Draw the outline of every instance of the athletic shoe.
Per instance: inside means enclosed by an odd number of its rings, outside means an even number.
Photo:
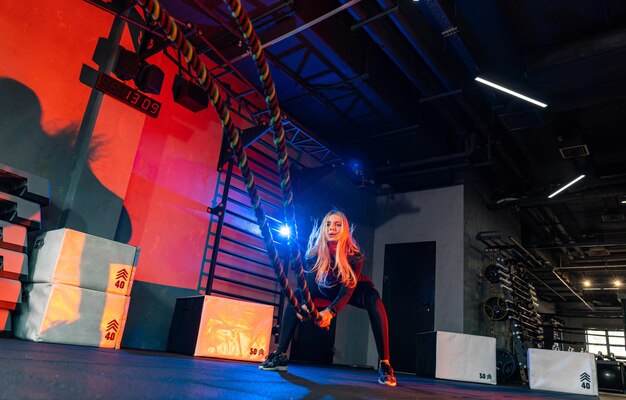
[[[288,360],[286,356],[278,351],[276,351],[269,354],[263,363],[259,365],[259,369],[269,371],[287,371],[288,365]]]
[[[385,362],[381,362],[378,371],[378,382],[385,385],[390,386],[396,386],[396,380],[393,369],[389,363]]]

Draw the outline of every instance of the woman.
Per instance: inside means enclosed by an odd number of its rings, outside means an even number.
[[[326,309],[320,311],[320,320],[315,323],[321,328],[327,328],[335,316],[348,304],[367,310],[375,339],[379,356],[378,382],[390,386],[396,386],[396,379],[392,368],[389,363],[388,322],[385,309],[378,293],[370,279],[362,274],[364,257],[353,237],[347,218],[342,212],[334,210],[327,213],[320,226],[313,227],[306,253],[307,265],[305,272],[308,287],[313,299],[321,298],[333,301]],[[265,361],[258,367],[262,370],[286,371],[288,364],[286,352],[293,336],[300,317],[292,307],[286,307],[277,350],[269,355]]]

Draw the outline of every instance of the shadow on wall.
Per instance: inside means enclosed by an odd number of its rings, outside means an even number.
[[[0,148],[0,162],[45,178],[49,180],[51,192],[50,206],[42,208],[42,230],[46,231],[61,227],[64,201],[67,195],[77,155],[74,148],[79,129],[78,123],[74,123],[56,132],[45,132],[41,125],[42,111],[40,102],[35,92],[20,82],[6,77],[0,77],[0,140],[3,144]],[[82,173],[80,190],[89,190],[89,194],[103,204],[123,201],[118,196],[102,185],[88,165]],[[122,207],[114,240],[128,244],[132,231],[130,221],[127,211]],[[89,233],[90,222],[85,215],[79,216],[73,215],[71,229]],[[89,156],[90,160],[95,160],[99,153],[106,144],[92,139]],[[93,212],[98,213],[96,208]]]
[[[400,215],[413,214],[418,214],[421,212],[421,208],[412,204],[404,198],[398,201],[394,195],[388,195],[384,206],[379,206],[379,207],[376,213],[375,228],[378,228],[386,222]]]

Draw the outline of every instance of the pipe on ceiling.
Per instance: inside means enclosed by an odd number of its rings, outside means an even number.
[[[542,207],[561,203],[600,199],[621,196],[626,193],[626,189],[624,190],[614,190],[599,192],[598,191],[591,193],[580,192],[568,195],[562,195],[556,196],[550,199],[546,196],[540,196],[529,198],[508,197],[498,200],[495,206],[491,207],[494,209],[502,208],[511,206],[515,206],[523,208],[528,207]]]
[[[565,244],[573,244],[567,247],[574,250],[579,259],[583,253],[581,249],[572,243],[576,242],[575,241],[563,225],[559,219],[549,207],[546,206],[541,208],[541,209],[546,216],[551,226],[555,227],[565,240]],[[568,256],[573,259],[567,250],[563,248]]]
[[[528,215],[533,218],[537,226],[541,228],[546,236],[550,239],[553,239],[559,244],[564,246],[560,250],[565,254],[567,254],[566,248],[567,246],[562,243],[558,237],[554,237],[552,230],[548,226],[549,224],[545,217],[538,209],[531,208],[524,209]]]
[[[466,143],[466,150],[460,153],[423,159],[380,167],[374,168],[368,171],[374,173],[396,171],[409,168],[431,164],[454,161],[465,159],[471,156],[476,151],[476,135],[471,133]]]
[[[490,166],[492,163],[488,162],[475,163],[466,162],[462,163],[431,168],[425,169],[421,169],[404,173],[399,173],[388,175],[386,177],[395,179],[413,177],[413,176],[429,174],[441,172],[456,172],[465,171],[471,168]]]
[[[378,26],[372,25],[366,25],[363,28],[379,47],[414,85],[422,93],[431,93],[418,79],[414,72],[414,68],[409,67],[410,63],[406,58],[406,55],[397,48],[385,35]],[[348,11],[357,22],[367,20],[367,13],[358,7],[353,7],[348,9]],[[346,3],[345,0],[338,0],[342,3]]]
[[[280,42],[301,32],[333,16],[346,9],[348,9],[363,0],[350,0],[339,7],[311,21],[288,32],[261,45],[261,48],[265,49],[266,48]],[[249,56],[248,52],[241,55],[229,61],[233,63]]]
[[[555,269],[560,270],[576,270],[597,269],[605,269],[609,270],[626,268],[626,264],[596,264],[594,265],[573,265],[563,266]]]
[[[416,33],[410,28],[411,25],[404,15],[400,12],[391,14],[389,18],[405,38],[420,56],[432,72],[439,80],[443,85],[446,90],[450,91],[454,89],[446,76],[441,72],[441,68],[437,65],[432,55]],[[377,3],[383,8],[388,8],[393,5],[393,1],[383,0],[377,0]]]
[[[561,278],[555,270],[552,270],[553,274],[560,280],[562,284],[566,286],[576,297],[592,311],[597,311],[591,306],[577,293],[573,289],[566,281]]]
[[[376,21],[398,11],[399,7],[400,6],[396,5],[390,7],[382,12],[374,16],[360,22],[350,27],[351,31],[354,31],[368,24]]]
[[[457,33],[447,37],[448,40],[456,51],[458,56],[465,65],[470,75],[476,76],[478,74],[479,70],[478,66],[471,54]],[[449,30],[454,27],[441,6],[438,0],[428,0],[423,2],[424,5],[438,24],[441,31],[442,32]]]
[[[626,246],[626,242],[580,242],[576,243],[577,247],[585,248],[600,247]],[[546,249],[556,249],[566,247],[570,247],[571,245],[559,243],[553,243],[555,244],[540,245],[536,245],[529,248],[534,249],[541,250]]]
[[[441,83],[445,89],[451,92],[456,91],[451,82],[442,71],[444,70],[435,59],[421,39],[414,31],[411,24],[401,12],[396,12],[389,17],[392,22],[420,56],[431,71]],[[490,142],[489,124],[485,122],[483,117],[476,111],[473,105],[469,103],[461,96],[454,96],[454,99],[459,106],[470,119],[478,131]],[[476,75],[479,70],[477,64],[464,44],[457,33],[453,38],[449,38],[445,40],[452,40],[459,56],[463,61],[467,68],[470,75]],[[439,24],[441,31],[452,26],[440,5],[435,1],[429,0],[427,6],[431,14]],[[390,7],[392,3],[388,0],[377,0],[378,4],[383,8]],[[487,95],[493,105],[496,98],[492,92],[487,92]],[[501,171],[492,164],[495,173],[500,175]],[[521,172],[517,171],[513,168],[518,177],[525,176]],[[508,162],[509,158],[505,153],[501,158]]]

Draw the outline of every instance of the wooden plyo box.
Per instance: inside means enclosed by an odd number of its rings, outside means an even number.
[[[119,348],[126,318],[130,297],[67,285],[46,283],[26,284],[24,290],[26,297],[18,312],[14,314],[13,328],[16,337],[37,342],[59,343],[100,347],[107,348]]]
[[[201,356],[250,361],[263,361],[268,354],[273,318],[273,306],[213,296],[191,296],[177,299],[168,342],[168,351]]]
[[[595,356],[589,353],[584,353],[538,349],[528,349],[529,388],[535,389],[575,394],[591,395],[598,396],[598,387]]]
[[[130,295],[139,248],[70,229],[64,228],[46,232],[39,236],[35,243],[30,259],[30,281],[37,283],[54,283],[74,286],[121,295]]]
[[[496,338],[440,331],[417,333],[417,375],[434,378],[470,382],[482,383],[495,385],[497,381],[496,371]]]

